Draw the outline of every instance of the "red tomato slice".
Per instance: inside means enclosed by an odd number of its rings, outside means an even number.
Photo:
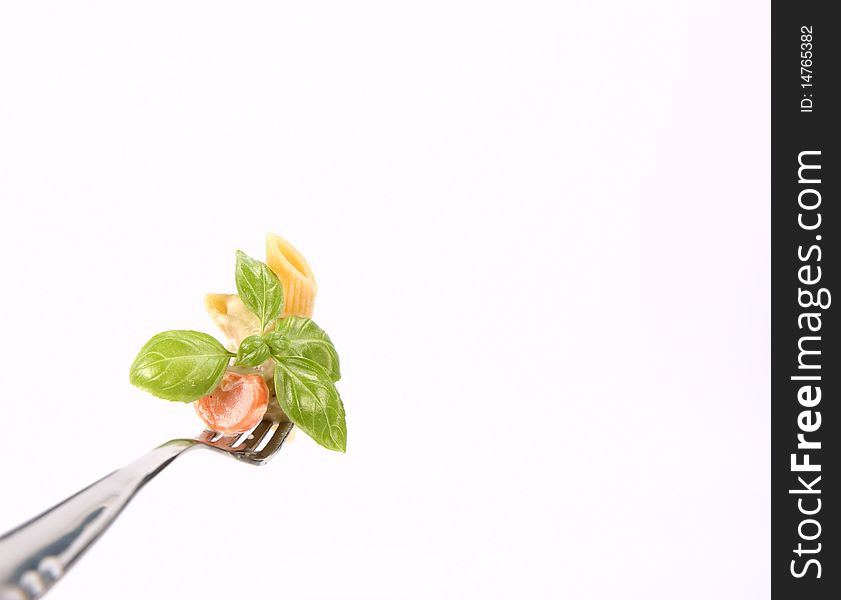
[[[197,414],[204,421],[208,428],[228,435],[242,433],[254,427],[262,418],[267,408],[269,393],[268,387],[263,377],[257,374],[245,375],[228,371],[224,376],[219,386],[210,394],[201,398],[194,403]]]

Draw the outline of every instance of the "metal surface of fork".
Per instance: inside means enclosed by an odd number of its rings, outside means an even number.
[[[46,593],[113,522],[137,491],[178,456],[190,449],[201,447],[212,449],[253,465],[264,465],[279,450],[294,425],[286,421],[276,402],[272,400],[264,417],[250,434],[225,436],[206,430],[195,438],[171,440],[133,463],[101,479],[38,516],[0,537],[0,600],[32,600]]]

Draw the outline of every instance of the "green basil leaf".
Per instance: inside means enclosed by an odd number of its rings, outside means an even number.
[[[232,354],[226,350],[220,342],[208,334],[186,330],[174,330],[160,333],[152,337],[142,348],[135,359],[130,370],[130,383],[158,397],[171,401],[192,402],[208,394],[217,387],[223,376]]]
[[[288,339],[280,333],[276,331],[271,331],[261,336],[270,349],[271,355],[277,358],[285,356],[295,356],[296,354],[291,351],[291,345]]]
[[[236,286],[242,302],[259,318],[261,325],[261,331],[276,318],[280,315],[283,305],[283,291],[282,286],[277,276],[265,263],[251,258],[241,251],[236,252],[237,257],[235,273]]]
[[[278,366],[274,378],[276,395],[285,414],[301,429],[321,445],[332,450],[345,452],[347,433],[344,408],[337,389],[327,373],[320,365],[308,359],[299,357],[283,357],[276,360]]]
[[[273,333],[278,337],[272,339],[282,338],[283,343],[276,343],[277,347],[273,346],[272,341],[267,340],[275,356],[301,356],[317,363],[326,370],[332,381],[337,381],[341,378],[338,354],[328,335],[312,319],[294,316],[289,316],[279,320]]]
[[[258,336],[249,336],[243,340],[239,347],[235,363],[237,365],[247,367],[256,367],[262,364],[270,358],[270,348],[262,338]]]

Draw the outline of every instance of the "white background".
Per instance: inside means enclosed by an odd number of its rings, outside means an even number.
[[[0,531],[4,531],[165,440],[199,431],[191,406],[168,404],[129,386],[127,370],[142,342],[161,329],[192,328],[215,333],[201,306],[205,291],[233,291],[234,249],[261,256],[267,230],[286,236],[307,255],[321,286],[315,316],[341,351],[349,429],[348,454],[330,454],[300,434],[268,467],[256,469],[205,451],[188,454],[160,474],[50,596],[56,599],[229,597],[319,599],[463,598],[746,599],[769,595],[769,8],[766,2],[335,1],[301,2],[5,2],[0,9],[0,280],[3,344],[0,455]]]

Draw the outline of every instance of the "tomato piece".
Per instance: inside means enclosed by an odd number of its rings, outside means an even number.
[[[195,402],[195,410],[209,429],[229,435],[246,432],[260,422],[267,408],[269,395],[268,385],[260,374],[243,374],[227,371],[220,384],[214,391]]]

